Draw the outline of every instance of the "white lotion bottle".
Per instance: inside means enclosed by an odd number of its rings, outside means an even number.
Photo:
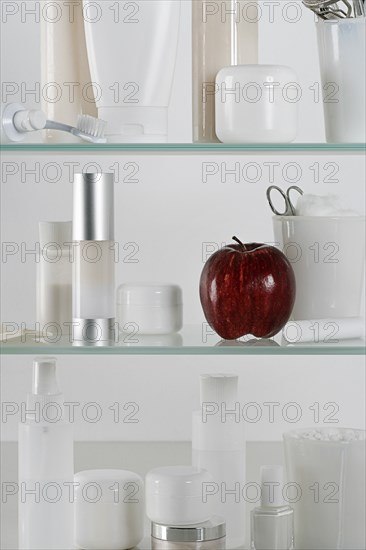
[[[251,550],[294,550],[294,510],[289,506],[285,504],[283,496],[284,480],[283,470],[282,466],[261,466],[261,506],[251,511]]]
[[[59,389],[56,376],[56,359],[44,357],[33,361],[33,373],[32,392],[27,397],[25,421],[19,424],[18,457],[19,489],[19,549],[24,550],[71,550],[73,546],[74,513],[72,499],[72,486],[74,473],[73,454],[73,434],[72,425],[65,420],[64,399]]]
[[[40,256],[37,266],[37,321],[40,325],[40,332],[45,338],[49,335],[53,338],[59,338],[64,334],[69,334],[72,317],[72,263],[71,259],[72,227],[72,222],[39,222]]]
[[[114,228],[114,179],[111,173],[86,173],[75,175],[73,190],[73,242],[74,250],[73,273],[73,333],[72,337],[74,345],[96,345],[105,346],[113,343],[115,327],[115,257]]]
[[[97,83],[99,90],[99,95],[96,99],[99,117],[107,122],[106,137],[109,142],[143,143],[166,142],[168,131],[168,110],[176,60],[180,18],[181,0],[153,0],[133,2],[116,12],[117,8],[121,8],[122,3],[99,0],[93,3],[104,14],[97,21],[84,20],[89,64],[93,81]],[[84,6],[91,3],[84,0]]]
[[[201,410],[193,412],[192,447],[192,463],[194,467],[206,470],[213,476],[213,483],[206,487],[205,498],[212,501],[213,514],[224,518],[226,522],[227,549],[237,548],[245,543],[245,502],[242,492],[245,481],[245,444],[243,426],[240,420],[240,409],[238,401],[238,376],[222,374],[201,375]]]
[[[81,1],[75,2],[58,1],[40,3],[41,53],[41,64],[42,110],[46,113],[47,119],[71,125],[76,127],[78,115],[85,114],[96,116],[96,109],[93,86],[91,80],[86,49],[83,8]],[[44,133],[47,142],[56,143],[75,141],[76,138],[67,133],[48,129]]]
[[[215,98],[220,92],[215,83],[218,72],[225,67],[235,65],[258,64],[258,12],[256,0],[225,0],[218,2],[208,2],[204,0],[192,0],[192,17],[193,81],[193,141],[206,143],[219,141],[215,131]]]

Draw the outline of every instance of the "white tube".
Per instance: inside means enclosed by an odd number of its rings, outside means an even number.
[[[243,427],[234,410],[238,412],[237,386],[238,377],[234,375],[202,375],[201,380],[201,410],[193,412],[192,439],[192,463],[194,467],[207,470],[213,476],[213,482],[211,486],[207,485],[206,498],[211,501],[214,515],[222,516],[226,520],[227,548],[233,549],[244,544],[245,540],[245,500],[242,493],[245,482],[245,445]]]
[[[291,321],[283,328],[283,336],[286,341],[292,344],[303,343],[322,343],[331,345],[338,342],[339,340],[354,339],[365,337],[365,320],[359,316],[352,318],[302,320],[298,321]]]
[[[19,548],[23,550],[70,550],[73,546],[73,505],[70,496],[70,485],[73,481],[73,434],[72,425],[65,421],[64,416],[63,395],[59,392],[56,379],[56,361],[52,358],[42,358],[34,361],[33,372],[33,389],[27,400],[27,412],[25,422],[19,425],[18,469],[19,477]]]
[[[176,59],[180,16],[180,0],[153,0],[138,2],[131,2],[129,7],[115,11],[122,3],[101,0],[94,2],[95,21],[91,12],[85,20],[85,28],[88,56],[92,79],[99,87],[99,96],[96,100],[99,118],[108,122],[106,136],[109,142],[167,142],[167,118]],[[90,2],[84,0],[85,9]]]
[[[50,120],[76,126],[78,115],[85,114],[96,116],[96,109],[87,58],[83,20],[82,2],[64,2],[58,1],[41,3],[42,12],[40,20],[41,36],[41,69],[42,91],[42,109]],[[70,134],[52,130],[46,130],[45,134],[47,141],[56,143],[65,142],[70,142]]]

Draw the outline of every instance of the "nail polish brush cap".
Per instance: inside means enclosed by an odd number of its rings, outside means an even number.
[[[262,466],[260,471],[261,481],[261,507],[272,507],[276,508],[284,506],[283,491],[283,484],[284,478],[282,466]]]

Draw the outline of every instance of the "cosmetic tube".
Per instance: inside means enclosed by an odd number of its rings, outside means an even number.
[[[73,241],[74,250],[73,273],[73,344],[78,345],[90,345],[103,346],[110,345],[113,341],[115,318],[115,254],[114,231],[114,179],[112,174],[93,173],[75,174],[74,185],[73,210]]]
[[[73,457],[73,434],[72,425],[65,420],[64,395],[60,393],[56,377],[56,362],[54,358],[43,357],[33,360],[33,376],[32,393],[28,394],[25,419],[19,426],[18,472],[19,476],[19,549],[26,550],[71,550],[73,546],[73,521],[72,486],[74,474]]]

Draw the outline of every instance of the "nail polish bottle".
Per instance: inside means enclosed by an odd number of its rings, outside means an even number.
[[[285,504],[283,496],[283,468],[280,466],[261,466],[261,503],[260,507],[254,509],[251,514],[251,550],[294,550],[294,512],[292,508]]]

